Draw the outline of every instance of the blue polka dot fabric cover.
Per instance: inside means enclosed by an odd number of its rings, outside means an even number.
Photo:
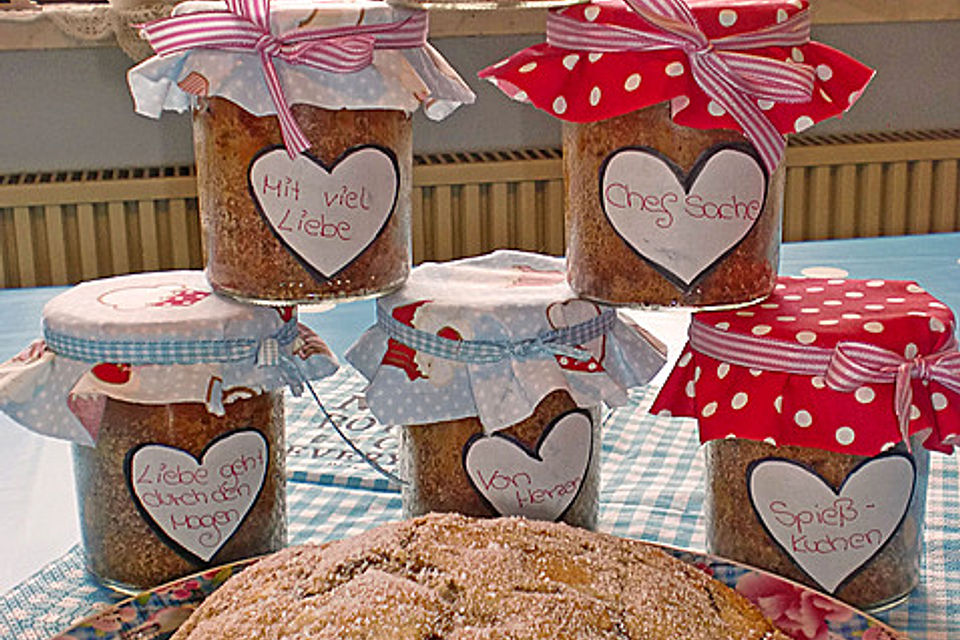
[[[324,378],[338,370],[337,359],[315,333],[297,322],[295,307],[275,308],[243,304],[215,294],[201,271],[170,271],[130,275],[85,282],[53,298],[43,309],[43,337],[0,367],[0,409],[18,423],[36,432],[88,445],[94,444],[107,398],[142,404],[201,402],[214,415],[224,415],[224,404],[287,385],[298,393],[304,380]]]
[[[455,71],[429,43],[416,48],[377,49],[370,65],[358,71],[339,73],[286,62],[276,57],[274,63],[287,104],[305,104],[332,109],[400,109],[412,114],[422,105],[427,116],[435,120],[443,119],[462,104],[473,103],[475,95]],[[137,113],[157,119],[163,110],[182,112],[190,109],[192,94],[224,97],[257,116],[276,114],[276,107],[267,87],[260,55],[255,51],[241,53],[197,47],[179,54],[152,57],[131,69],[127,78]],[[401,23],[415,12],[372,0],[320,2],[299,0],[274,0],[270,6],[271,34],[282,35],[298,30]],[[226,10],[224,3],[194,1],[178,4],[173,15]]]
[[[365,398],[377,418],[386,424],[419,424],[478,416],[488,435],[529,417],[539,402],[553,390],[566,390],[579,406],[620,405],[627,401],[627,389],[647,383],[665,363],[665,348],[645,331],[620,319],[615,310],[576,297],[566,282],[563,259],[516,251],[499,251],[484,256],[443,263],[425,263],[414,269],[402,289],[377,301],[378,322],[361,336],[345,357],[369,380]]]

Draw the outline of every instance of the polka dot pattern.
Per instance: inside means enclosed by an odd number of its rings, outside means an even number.
[[[944,394],[939,392],[934,392],[930,397],[932,405],[935,411],[942,411],[947,408],[949,403],[947,398]]]
[[[736,11],[731,9],[724,9],[719,12],[718,20],[721,25],[725,27],[731,27],[736,23],[738,16]]]
[[[700,417],[701,438],[708,440],[734,433],[736,437],[760,440],[771,438],[779,444],[808,446],[858,455],[876,455],[884,445],[901,440],[894,410],[893,385],[866,381],[848,391],[833,388],[824,375],[798,375],[710,358],[694,351],[691,362],[700,367],[695,398],[685,397],[691,409],[674,414]],[[871,343],[908,360],[936,352],[945,346],[956,328],[952,313],[920,287],[911,282],[837,278],[781,277],[773,294],[762,303],[744,308],[696,313],[692,321],[765,344],[775,341],[800,347],[831,350],[841,340]],[[914,380],[914,399],[907,413],[911,431],[944,427],[941,441],[960,430],[960,398],[934,382]],[[676,369],[656,402],[675,407],[674,379],[682,385],[693,379],[693,364]],[[709,404],[709,420],[700,413]]]
[[[849,445],[855,441],[855,430],[848,426],[843,426],[836,430],[835,436],[838,443],[842,445]]]
[[[846,278],[849,274],[846,270],[834,267],[806,267],[801,272],[804,276],[812,278]]]
[[[800,133],[812,127],[816,123],[811,117],[806,115],[802,115],[795,120],[794,125],[794,132]]]
[[[744,392],[738,392],[732,397],[731,402],[731,407],[735,410],[741,409],[746,406],[749,400],[748,394]]]
[[[595,106],[599,104],[602,96],[601,88],[595,86],[591,91],[589,101],[592,106]]]
[[[714,101],[692,81],[687,54],[679,49],[591,51],[572,41],[563,42],[561,34],[556,46],[544,43],[532,46],[511,56],[505,64],[492,65],[480,72],[480,77],[495,83],[511,96],[522,90],[533,105],[567,121],[588,122],[614,117],[654,104],[671,101],[674,121],[681,125],[703,129],[740,127],[729,102]],[[787,134],[805,130],[816,123],[843,113],[851,105],[850,96],[859,94],[870,79],[872,71],[841,52],[810,43],[787,48],[761,47],[750,50],[751,54],[774,60],[808,64],[814,69],[811,100],[801,103],[751,98],[779,133]],[[703,2],[689,7],[698,25],[708,38],[715,40],[734,35],[757,32],[810,9],[775,3],[739,3],[735,5]],[[597,27],[618,27],[649,31],[653,28],[625,4],[618,3],[572,5],[557,11],[565,17]],[[568,106],[562,113],[551,108],[558,92],[563,93]],[[634,75],[645,79],[643,92],[637,80],[626,80]],[[597,102],[592,88],[600,88],[602,98]],[[531,63],[538,64],[533,72],[526,66]]]

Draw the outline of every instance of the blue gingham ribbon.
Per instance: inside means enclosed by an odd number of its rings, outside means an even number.
[[[298,335],[297,321],[293,320],[286,323],[275,335],[265,338],[236,338],[208,340],[116,340],[74,336],[54,330],[45,324],[43,328],[44,339],[49,348],[60,356],[85,362],[113,362],[134,365],[185,365],[209,363],[235,363],[248,361],[264,366],[277,364],[281,354],[278,347],[285,346],[294,341]],[[274,351],[274,358],[271,362],[268,353]]]
[[[248,362],[258,366],[277,366],[292,392],[298,396],[307,388],[327,421],[347,444],[376,470],[392,480],[401,480],[384,468],[357,447],[343,431],[326,409],[305,375],[301,371],[294,358],[286,354],[283,348],[292,343],[299,336],[298,321],[290,320],[275,335],[264,338],[236,338],[212,340],[108,340],[73,336],[52,329],[45,324],[43,328],[44,339],[51,350],[64,357],[85,362],[115,362],[133,365],[185,365],[209,363],[233,363]],[[216,404],[222,401],[218,394],[214,394]],[[222,412],[223,406],[218,404]]]
[[[397,320],[387,311],[377,305],[377,322],[389,337],[415,350],[449,360],[473,364],[492,364],[509,358],[519,360],[546,358],[553,356],[565,356],[578,360],[588,360],[591,356],[590,352],[577,347],[606,333],[616,320],[616,310],[610,309],[587,321],[564,328],[541,331],[536,337],[517,340],[453,340],[411,327]]]

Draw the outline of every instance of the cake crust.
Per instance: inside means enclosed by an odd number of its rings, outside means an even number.
[[[292,547],[271,555],[233,578],[211,596],[174,635],[173,640],[236,639],[253,637],[331,639],[376,638],[436,640],[523,639],[697,639],[788,640],[750,602],[703,572],[646,543],[588,531],[563,524],[511,518],[475,519],[457,514],[433,514],[383,526],[349,539],[328,544]]]

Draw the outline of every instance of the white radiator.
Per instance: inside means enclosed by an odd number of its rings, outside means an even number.
[[[194,174],[192,167],[162,167],[0,175],[0,287],[66,284],[102,276],[146,270],[202,267]],[[785,241],[960,231],[960,205],[958,201],[958,165],[960,161],[960,129],[839,136],[797,136],[789,143],[784,235]],[[443,260],[509,247],[561,255],[564,245],[561,153],[557,148],[515,151],[421,155],[415,158],[413,206],[414,261]]]

